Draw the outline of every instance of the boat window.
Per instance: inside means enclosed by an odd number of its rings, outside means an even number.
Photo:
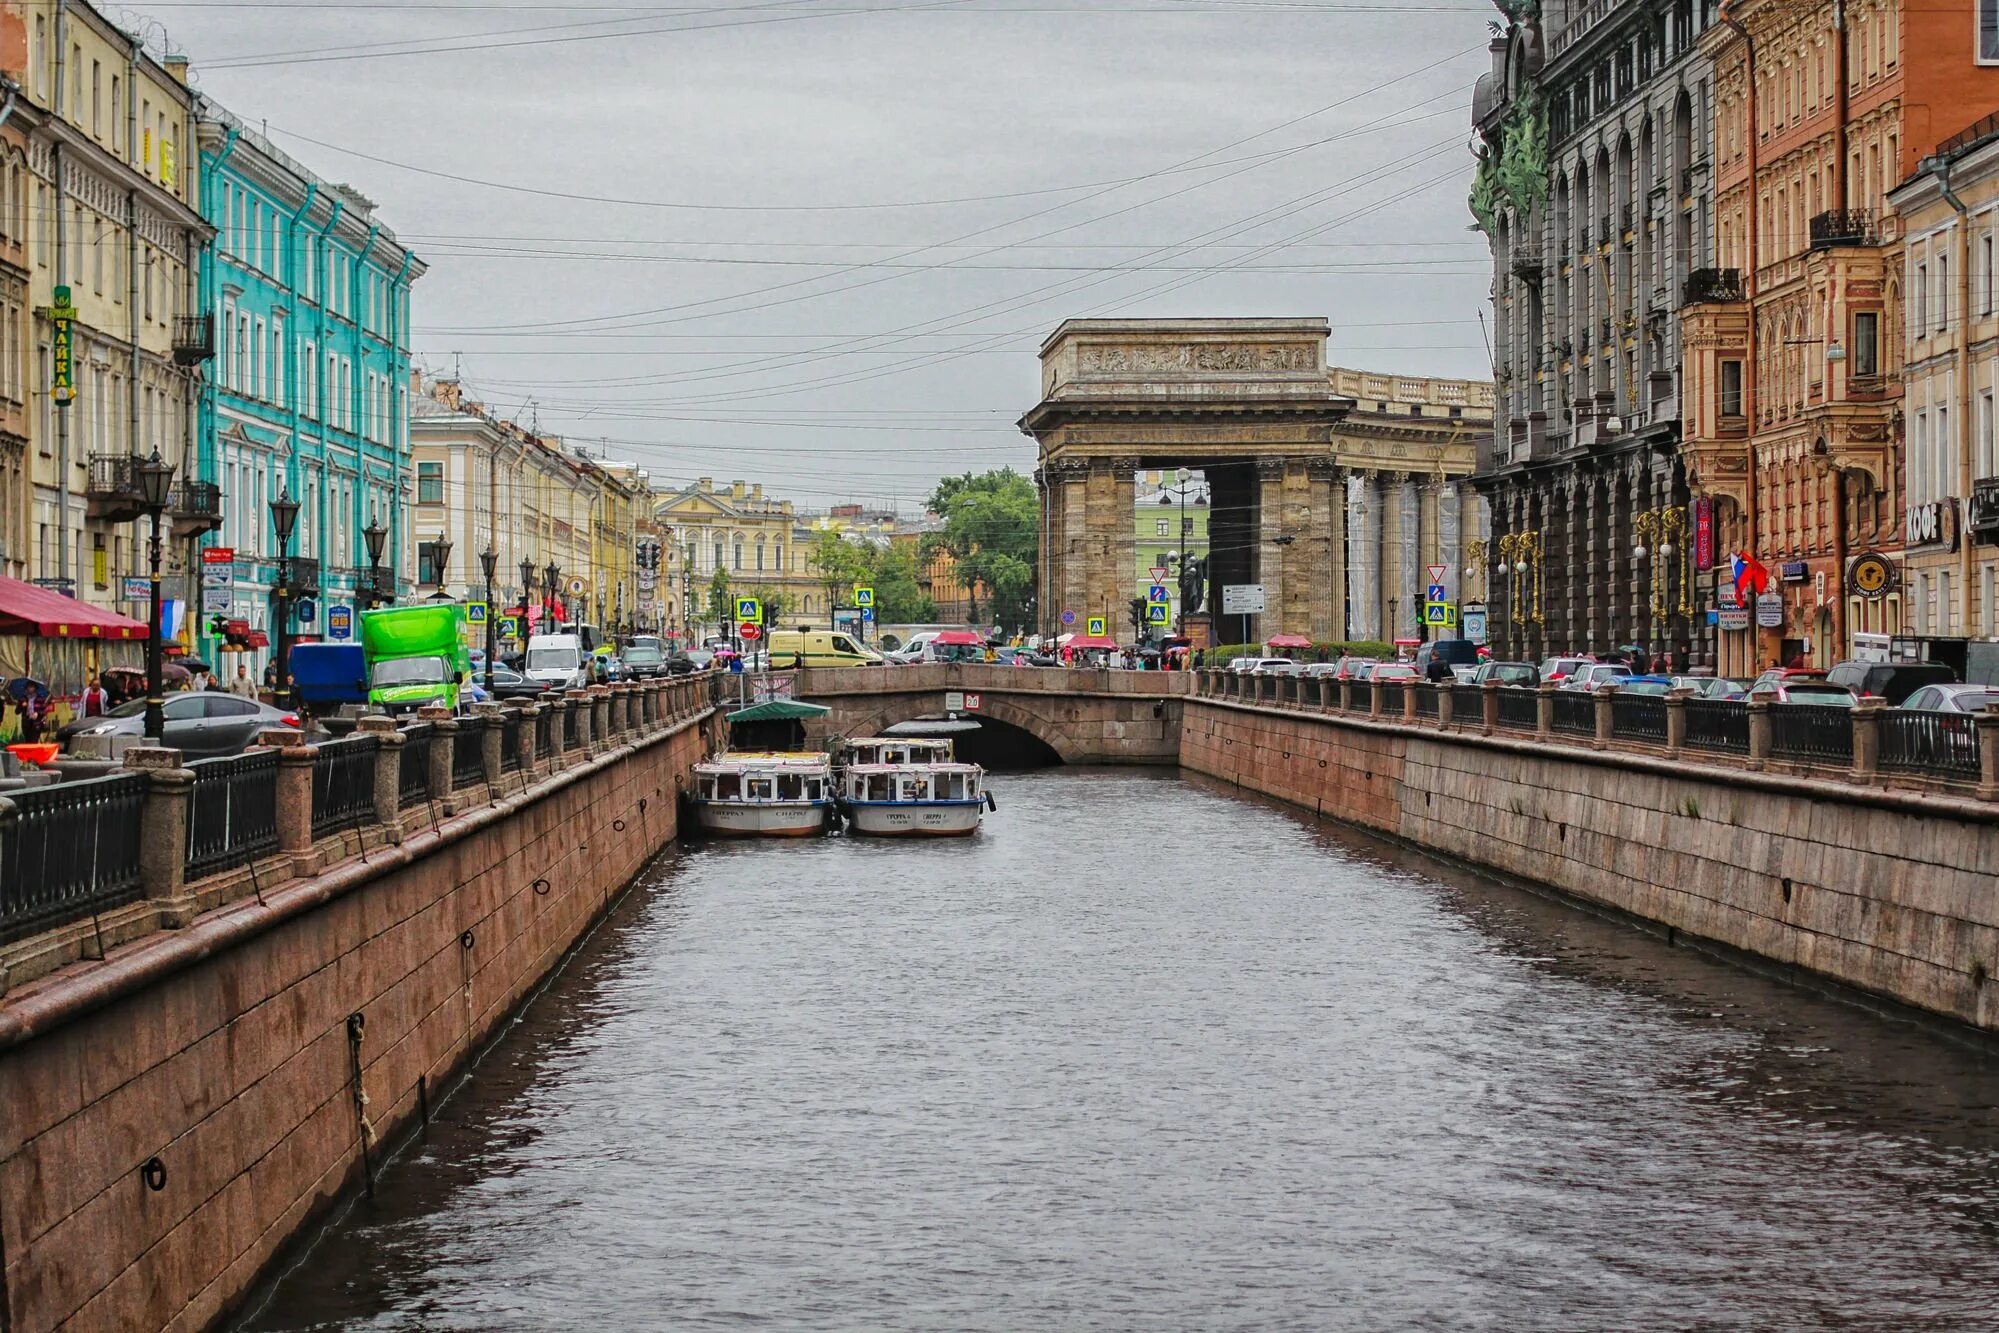
[[[700,798],[710,800],[714,799],[716,786],[714,778],[703,776],[698,783]]]
[[[804,785],[805,799],[815,801],[821,799],[821,784],[818,779],[806,780]]]
[[[871,775],[868,780],[868,794],[867,799],[875,801],[886,801],[892,799],[891,783],[888,777],[884,775]]]
[[[803,779],[800,775],[784,774],[777,779],[777,795],[780,800],[801,800]]]
[[[741,795],[740,780],[740,775],[732,773],[726,773],[718,776],[716,795],[721,799],[733,799]]]
[[[746,785],[749,798],[755,800],[767,800],[772,799],[773,781],[768,777],[748,779]]]

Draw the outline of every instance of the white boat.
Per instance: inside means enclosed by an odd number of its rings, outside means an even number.
[[[735,837],[799,837],[817,834],[826,829],[835,809],[834,789],[829,758],[824,753],[796,752],[725,753],[695,766],[692,800],[702,829],[711,834]]]
[[[984,811],[993,802],[983,788],[984,771],[979,765],[953,762],[917,762],[890,764],[850,764],[840,774],[840,805],[853,833],[877,836],[967,836],[977,831]]]
[[[843,768],[859,765],[899,765],[917,763],[945,763],[954,760],[954,746],[952,740],[944,739],[875,736],[845,740],[840,747],[836,766]]]

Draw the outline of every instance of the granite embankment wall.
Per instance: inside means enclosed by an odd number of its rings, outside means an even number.
[[[678,783],[708,748],[712,714],[705,712],[600,741],[492,800],[437,819],[422,807],[406,811],[400,838],[371,839],[366,851],[295,876],[203,913],[181,930],[161,930],[7,992],[0,1014],[0,1329],[15,1333],[52,1329],[202,1329],[224,1316],[299,1229],[362,1180],[364,1150],[377,1157],[419,1113],[423,1084],[434,1093],[541,979],[675,830]]]
[[[1876,790],[1830,780],[1732,770],[1699,762],[1372,722],[1360,717],[1195,698],[1186,700],[1180,755],[1184,767],[1464,861],[1554,888],[1786,967],[1797,968],[1992,1032],[1999,1028],[1999,805],[1958,797]]]

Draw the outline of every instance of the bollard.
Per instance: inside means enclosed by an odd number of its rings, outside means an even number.
[[[1595,693],[1593,749],[1602,750],[1608,748],[1614,734],[1615,714],[1614,704],[1617,687],[1614,683],[1606,683],[1599,686]]]
[[[1374,719],[1379,719],[1383,713],[1385,691],[1382,682],[1370,680],[1369,685],[1370,698],[1368,716]]]
[[[460,734],[476,736],[480,749],[485,781],[490,795],[499,791],[503,768],[503,746],[504,710],[501,704],[493,702],[473,703],[470,726],[462,729]]]
[[[1999,704],[1987,706],[1985,711],[1974,718],[1981,759],[1981,774],[1977,795],[1982,799],[1999,801]]]
[[[1455,713],[1455,701],[1456,685],[1454,681],[1440,681],[1437,688],[1438,718],[1438,726],[1440,730],[1447,730],[1452,726]]]
[[[591,740],[591,697],[588,689],[570,689],[565,694],[569,715],[571,738],[567,749],[588,752]]]
[[[518,762],[524,785],[531,785],[537,775],[536,756],[537,740],[544,710],[538,704],[530,703],[519,709],[522,724],[517,732],[518,752]]]
[[[1747,705],[1749,752],[1748,767],[1753,771],[1765,768],[1773,748],[1773,728],[1769,710],[1775,694],[1767,689],[1752,693]]]
[[[185,891],[187,824],[194,774],[183,766],[181,752],[174,748],[135,746],[124,752],[124,768],[144,774],[147,783],[140,815],[140,873],[142,894],[155,908],[161,929],[182,930],[191,924],[199,911],[193,896]],[[310,817],[308,812],[307,829],[309,839]]]
[[[1695,691],[1687,687],[1676,687],[1666,694],[1666,750],[1668,757],[1676,757],[1685,746],[1687,725],[1687,701],[1695,695]]]
[[[454,749],[458,724],[450,709],[433,705],[419,709],[418,718],[430,725],[432,738],[428,753],[428,769],[426,781],[427,796],[446,814],[453,813],[452,797]]]
[[[1551,738],[1553,733],[1553,721],[1554,703],[1557,686],[1551,682],[1543,682],[1538,687],[1537,700],[1536,735],[1540,738]]]
[[[1500,682],[1496,679],[1489,679],[1481,684],[1482,708],[1481,733],[1490,736],[1497,730],[1499,722],[1500,694]]]
[[[1872,783],[1878,775],[1882,713],[1887,701],[1878,697],[1863,697],[1856,700],[1850,714],[1852,761],[1850,776],[1855,782]]]
[[[317,746],[293,743],[280,751],[276,787],[277,843],[279,852],[291,856],[294,875],[308,876],[317,872],[318,866],[313,853],[313,781]]]
[[[373,735],[377,741],[374,781],[374,801],[375,819],[388,843],[400,844],[403,834],[400,813],[400,783],[401,765],[406,738],[389,716],[367,715],[356,723],[356,734]]]

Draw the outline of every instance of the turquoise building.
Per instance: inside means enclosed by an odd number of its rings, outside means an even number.
[[[328,607],[357,607],[356,594],[369,583],[370,558],[363,532],[374,524],[385,530],[383,602],[408,589],[414,570],[409,420],[411,287],[426,267],[377,217],[374,204],[350,187],[323,180],[210,99],[197,104],[201,208],[217,235],[200,260],[200,306],[215,319],[215,358],[208,364],[198,408],[196,477],[220,484],[223,523],[208,544],[235,550],[233,590],[211,590],[210,614],[202,616],[206,653],[220,646],[205,630],[222,599],[230,602],[229,616],[269,640],[250,657],[226,656],[218,664],[229,670],[246,660],[260,673],[279,639],[273,598],[279,552],[269,504],[286,493],[300,505],[291,541],[293,634],[301,640],[325,636]]]

